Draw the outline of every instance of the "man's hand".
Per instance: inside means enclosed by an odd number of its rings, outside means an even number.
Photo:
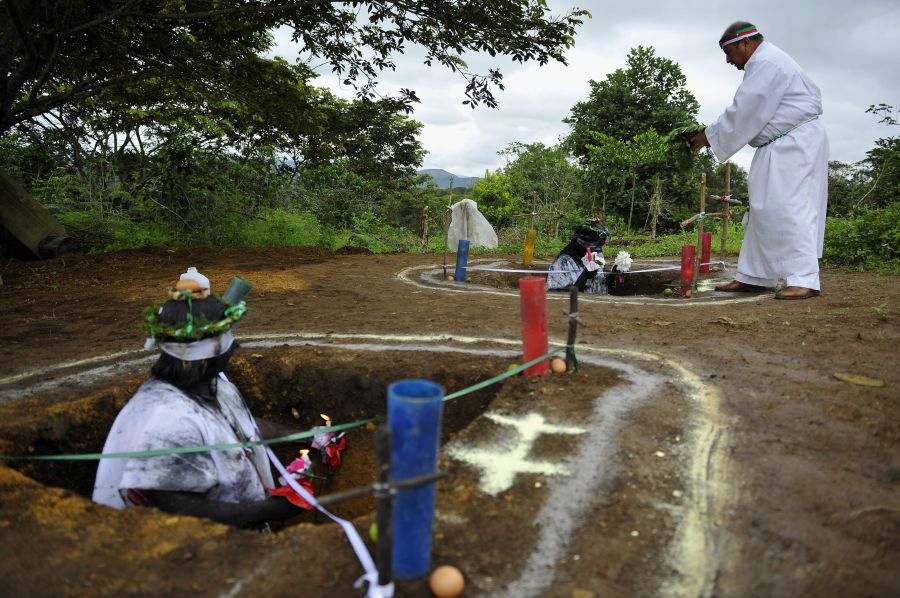
[[[704,130],[692,137],[690,141],[691,149],[695,151],[698,151],[710,145]]]

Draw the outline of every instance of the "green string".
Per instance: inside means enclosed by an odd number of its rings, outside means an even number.
[[[526,369],[539,363],[568,348],[564,346],[553,350],[542,356],[520,365],[505,372],[489,379],[475,384],[465,389],[446,395],[442,401],[448,401],[479,390],[497,382],[518,374]]]
[[[0,461],[19,460],[44,461],[83,461],[105,459],[144,458],[169,455],[196,453],[256,446],[281,444],[312,437],[325,432],[336,432],[352,429],[383,420],[383,416],[329,426],[319,426],[303,432],[294,433],[270,439],[210,445],[179,447],[141,451],[113,453],[95,453],[33,456],[21,456],[0,454]],[[455,399],[515,375],[570,347],[564,346],[555,349],[542,356],[520,365],[515,368],[469,387],[445,396],[443,401]]]
[[[329,426],[318,426],[307,431],[295,433],[270,439],[210,445],[179,447],[141,451],[114,453],[102,453],[32,456],[24,456],[0,455],[0,460],[23,460],[56,461],[91,460],[121,458],[139,458],[213,451],[255,446],[280,444],[311,437],[327,431],[334,432],[359,427],[373,422],[380,418],[372,418],[348,423]]]
[[[183,290],[179,292],[186,297],[187,303],[187,319],[186,334],[189,336],[192,332],[194,323],[192,309],[192,292],[187,290]]]

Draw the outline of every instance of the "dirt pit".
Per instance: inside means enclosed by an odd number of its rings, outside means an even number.
[[[450,388],[464,388],[505,367],[506,362],[482,357],[476,362],[456,354],[420,367],[421,355],[400,351],[383,354],[375,369],[370,355],[356,351],[305,347],[301,348],[257,349],[234,358],[229,370],[230,379],[242,389],[251,412],[294,431],[308,430],[323,424],[322,413],[341,424],[373,419],[383,422],[386,412],[385,387],[415,369],[428,379]],[[146,378],[143,372],[116,381],[116,386],[103,388],[78,396],[67,386],[35,398],[27,420],[12,418],[0,423],[0,438],[7,443],[7,453],[26,455],[60,455],[101,452],[106,434],[127,399]],[[318,496],[374,482],[375,462],[370,427],[353,434],[343,455],[342,467],[334,471],[319,461],[314,461],[314,487]],[[95,461],[36,461],[12,462],[13,467],[40,483],[72,491],[87,498],[91,496],[96,468]],[[441,438],[445,441],[479,415],[503,385],[497,384],[475,392],[467,400],[449,402],[443,414]],[[341,502],[331,511],[344,518],[353,518],[370,512],[375,508],[372,497]],[[286,465],[297,455],[297,447],[275,447],[276,454]],[[321,519],[314,512],[310,517],[301,517],[298,521]],[[308,448],[308,439],[294,444]]]

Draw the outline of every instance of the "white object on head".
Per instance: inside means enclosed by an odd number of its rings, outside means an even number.
[[[160,341],[152,337],[147,339],[144,346],[146,350],[157,348],[175,358],[185,361],[197,361],[219,356],[227,352],[234,342],[234,337],[230,330],[214,336],[191,342]]]
[[[205,276],[198,272],[197,268],[191,265],[186,272],[180,275],[180,280],[190,280],[194,281],[200,285],[201,289],[209,289],[210,287],[209,279]]]

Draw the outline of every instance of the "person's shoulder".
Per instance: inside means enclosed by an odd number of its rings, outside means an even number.
[[[793,58],[786,52],[777,46],[767,41],[763,41],[751,58],[755,58],[757,63],[764,64],[778,69],[786,73],[793,73],[800,70],[799,66]]]
[[[191,399],[176,387],[162,380],[151,378],[142,384],[121,410],[117,416],[114,427],[121,430],[127,429],[131,435],[139,434],[138,430],[150,430],[180,427],[183,423],[192,418],[193,413],[197,410]]]
[[[159,378],[152,377],[141,385],[126,405],[129,410],[146,412],[158,409],[165,410],[170,410],[179,405],[186,405],[192,403],[191,399],[177,387]]]

